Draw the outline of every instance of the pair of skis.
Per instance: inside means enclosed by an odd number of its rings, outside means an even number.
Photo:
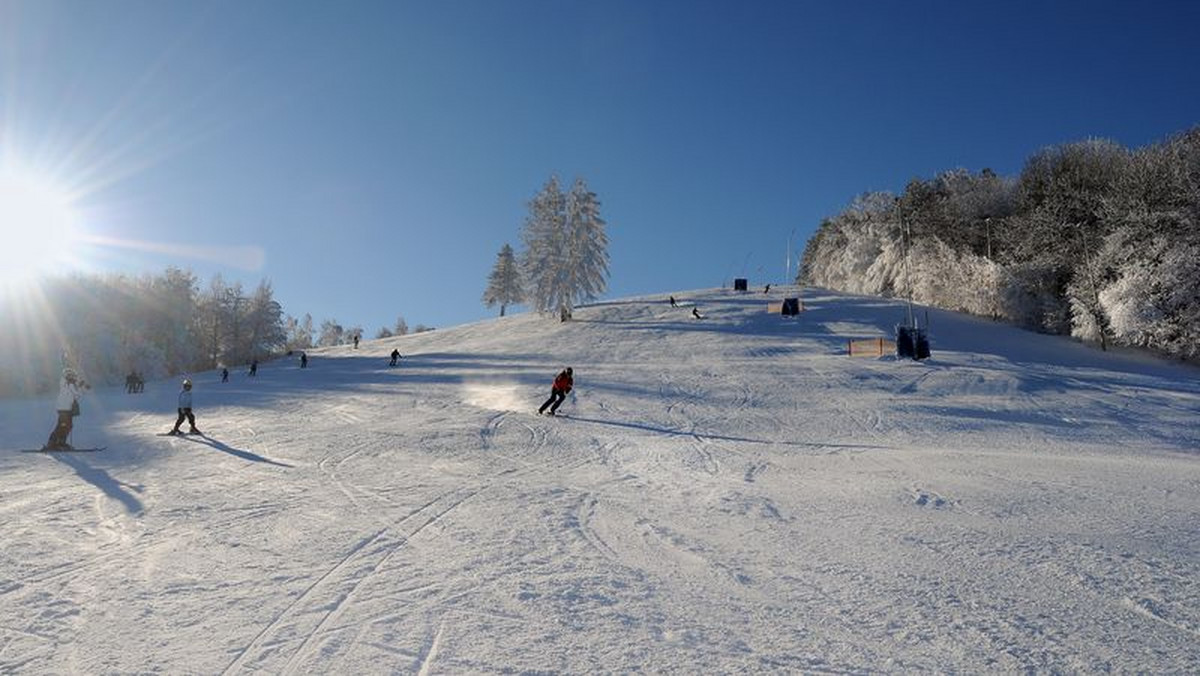
[[[72,453],[93,452],[97,452],[105,450],[107,446],[102,446],[100,447],[78,448],[73,448],[53,449],[49,448],[31,449],[21,449],[21,452],[30,453],[44,453],[48,454],[61,453]]]
[[[48,454],[61,453],[85,453],[98,452],[106,450],[108,446],[100,446],[98,447],[68,448],[54,448],[20,449],[20,452],[27,453],[44,453]],[[175,434],[168,432],[166,433],[161,433],[157,436],[204,436],[202,432],[177,433]]]

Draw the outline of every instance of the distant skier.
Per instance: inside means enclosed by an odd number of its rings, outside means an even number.
[[[571,367],[567,367],[557,375],[552,385],[551,395],[542,406],[538,409],[538,413],[543,414],[549,406],[549,415],[554,416],[557,410],[573,387],[573,371]]]
[[[693,306],[692,311],[692,316],[697,319],[704,319],[704,316],[699,313],[697,308]]]
[[[672,294],[670,297],[670,303],[671,307],[675,308],[679,307],[676,300]]]
[[[178,397],[178,417],[173,428],[168,434],[171,435],[176,435],[180,434],[180,426],[186,418],[190,427],[188,434],[201,434],[200,430],[197,429],[192,408],[192,382],[188,379],[184,379],[182,385],[182,389]]]
[[[300,366],[302,369],[307,368],[308,362],[308,358],[306,352],[301,352],[300,359]]]
[[[399,352],[398,349],[394,349],[391,354],[391,360],[388,366],[395,367],[398,363],[398,359],[402,356]]]
[[[764,290],[763,294],[769,294],[771,285],[770,283],[766,284]]]
[[[358,334],[354,334],[353,341],[354,349],[358,349],[360,340],[360,336]]]
[[[69,368],[64,368],[60,380],[60,390],[56,400],[57,422],[42,450],[53,451],[61,450],[65,451],[73,449],[67,442],[73,428],[73,417],[79,415],[78,399],[84,390],[90,389],[89,385],[77,376],[74,370]]]
[[[258,366],[258,362],[257,359],[254,359],[251,364],[248,373],[248,377],[256,377],[257,370]]]
[[[227,368],[222,368],[221,379],[221,383],[227,383],[229,378],[229,372]]]

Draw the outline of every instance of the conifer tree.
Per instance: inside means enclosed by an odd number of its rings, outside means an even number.
[[[582,179],[577,179],[566,199],[566,269],[564,273],[568,313],[575,304],[594,300],[606,290],[608,274],[608,261],[606,225],[599,212],[600,204],[595,193],[590,191]]]
[[[488,287],[485,291],[482,300],[488,308],[500,303],[500,317],[505,316],[506,306],[524,301],[524,292],[520,269],[511,246],[506,243],[499,252],[496,263],[489,277]]]
[[[525,248],[523,263],[527,283],[526,292],[527,301],[539,312],[552,312],[567,319],[576,303],[592,300],[605,291],[608,273],[607,239],[604,222],[599,213],[599,202],[582,179],[577,180],[568,195],[562,192],[557,177],[552,177],[529,204],[530,210],[522,235]]]
[[[561,289],[562,259],[565,235],[565,199],[556,176],[552,176],[543,188],[529,203],[529,212],[522,234],[524,245],[523,265],[527,282],[528,300],[538,312],[548,312],[558,310],[563,307]]]

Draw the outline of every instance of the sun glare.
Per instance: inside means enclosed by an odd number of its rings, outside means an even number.
[[[77,243],[76,216],[69,195],[49,182],[33,176],[0,169],[0,285],[11,285],[27,281],[44,274],[63,271],[73,256],[73,247]]]

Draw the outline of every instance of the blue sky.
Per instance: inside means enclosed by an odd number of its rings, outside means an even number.
[[[1200,123],[1200,2],[599,2],[500,0],[429,2],[77,2],[0,0],[0,156],[34,166],[76,190],[88,232],[109,241],[155,243],[153,250],[93,244],[84,258],[93,269],[135,272],[187,266],[206,279],[217,271],[250,287],[268,277],[287,313],[362,325],[370,335],[402,314],[410,324],[446,326],[492,315],[479,300],[497,252],[506,241],[517,248],[527,202],[553,172],[566,181],[582,176],[599,196],[610,229],[611,296],[717,286],[734,276],[781,282],[789,234],[798,250],[821,220],[867,189],[900,190],[909,179],[956,167],[1012,174],[1039,147],[1097,136],[1138,147]],[[262,251],[262,260],[238,254],[237,246]]]

